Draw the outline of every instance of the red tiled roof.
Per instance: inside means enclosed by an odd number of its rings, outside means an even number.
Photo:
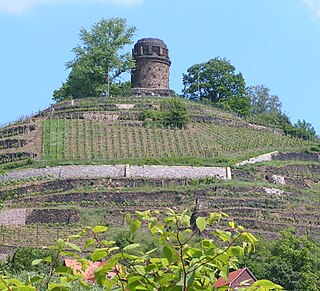
[[[214,283],[213,287],[217,288],[220,287],[225,286],[229,286],[229,284],[233,282],[236,278],[242,274],[242,272],[246,270],[247,269],[245,266],[244,268],[234,271],[230,272],[228,276],[227,281],[223,281],[225,280],[221,277]]]

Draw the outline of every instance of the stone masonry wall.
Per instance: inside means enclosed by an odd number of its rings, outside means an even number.
[[[169,89],[169,67],[167,64],[156,61],[152,61],[148,59],[137,59],[136,62],[136,67],[134,76],[138,76],[137,78],[133,78],[134,87],[144,88],[163,89]]]
[[[25,225],[25,223],[27,216],[27,210],[25,209],[9,209],[0,212],[0,225]]]
[[[184,178],[195,179],[207,177],[216,177],[222,179],[228,179],[231,177],[227,177],[227,169],[223,167],[197,167],[175,166],[154,166],[128,166],[126,169],[126,177],[135,178],[159,178],[157,179],[166,178]]]
[[[66,166],[50,167],[35,169],[28,169],[10,172],[3,176],[0,176],[0,182],[5,181],[19,179],[26,179],[35,177],[58,178],[68,179],[69,178],[103,178],[107,177],[114,178],[124,177],[131,178],[153,178],[157,179],[168,178],[181,179],[185,178],[192,179],[196,179],[208,177],[216,177],[222,179],[231,179],[231,173],[230,168],[222,167],[203,167],[181,166],[140,166],[118,165],[79,165],[77,166]]]
[[[49,223],[68,224],[73,224],[78,222],[80,217],[78,211],[73,209],[33,209],[27,217],[26,220],[26,224],[39,224],[37,223],[45,224]]]

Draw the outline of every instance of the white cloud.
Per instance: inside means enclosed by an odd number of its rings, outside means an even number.
[[[302,0],[302,1],[307,7],[312,14],[316,19],[320,20],[320,0]]]
[[[47,4],[68,3],[86,2],[91,3],[112,4],[116,4],[129,6],[131,5],[142,4],[144,0],[0,0],[0,12],[10,13],[15,14],[20,14],[28,11],[38,6]]]

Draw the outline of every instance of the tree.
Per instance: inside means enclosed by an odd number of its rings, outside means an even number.
[[[72,240],[86,237],[85,248],[95,247],[89,258],[94,261],[106,261],[103,265],[95,271],[95,281],[104,290],[171,290],[176,291],[211,290],[213,284],[219,276],[226,278],[230,269],[235,268],[239,258],[252,249],[256,242],[255,237],[249,233],[242,227],[237,225],[232,221],[225,221],[226,214],[220,213],[212,213],[206,217],[196,217],[196,225],[199,231],[206,234],[199,237],[196,232],[191,232],[190,217],[187,212],[177,213],[169,208],[166,214],[155,211],[136,212],[136,219],[127,213],[125,217],[131,233],[136,234],[142,226],[150,232],[152,236],[157,238],[159,247],[143,252],[139,243],[131,243],[123,247],[116,246],[116,242],[107,240],[108,236],[106,232],[108,228],[104,226],[96,226],[92,228],[87,228],[77,235],[72,236]],[[50,274],[56,274],[55,280],[60,280],[52,283],[52,276],[47,280],[46,289],[51,290],[71,290],[73,282],[80,282],[77,291],[83,288],[90,289],[90,285],[79,275],[74,275],[71,268],[56,265],[58,256],[74,256],[81,264],[85,270],[89,261],[80,257],[82,250],[73,242],[59,239],[53,248],[56,252],[56,256],[33,261],[33,266],[42,263],[49,264],[51,269]],[[16,279],[4,278],[0,276],[0,289],[8,290],[12,286],[20,287],[11,290],[37,290],[32,286],[34,278],[29,278],[26,289],[21,288],[26,285]],[[254,283],[253,287],[242,290],[281,290],[280,286],[266,280],[262,280]],[[227,230],[221,230],[217,228],[223,220]],[[114,275],[110,278],[105,274],[112,271]],[[88,237],[89,233],[93,237]]]
[[[284,132],[292,136],[306,140],[314,140],[316,137],[316,133],[314,127],[309,123],[304,120],[302,121],[298,120],[297,123],[292,126],[288,126],[284,128]]]
[[[270,94],[270,90],[269,88],[264,86],[265,85],[259,85],[255,86],[252,86],[247,88],[247,94],[249,95],[251,102],[251,113],[254,114],[266,114],[270,113],[277,114],[281,114],[281,110],[282,104],[278,96]]]
[[[140,117],[142,121],[146,121],[147,119],[151,119],[154,124],[161,126],[182,128],[186,127],[189,120],[189,115],[188,110],[186,106],[182,100],[176,97],[168,99],[162,100],[160,104],[160,111],[147,110],[142,113]]]
[[[245,259],[244,264],[249,267],[258,278],[261,277],[266,278],[282,285],[287,290],[319,290],[320,286],[320,245],[307,236],[297,236],[292,228],[281,232],[281,237],[271,242],[263,242],[258,244],[256,252],[249,254],[249,257]]]
[[[183,83],[184,87],[183,92],[185,98],[200,101],[204,99],[209,101],[216,105],[221,105],[241,114],[248,114],[250,107],[250,101],[246,93],[246,86],[245,81],[241,73],[235,73],[235,67],[228,60],[217,57],[204,63],[194,65],[187,69],[187,74],[183,74]]]
[[[167,100],[162,101],[161,105],[161,109],[163,112],[163,122],[165,126],[176,127],[180,128],[180,129],[185,127],[189,120],[189,114],[186,106],[180,98],[179,100],[176,96],[176,98],[172,98]]]
[[[113,18],[108,20],[104,19],[93,25],[90,31],[83,28],[80,31],[80,38],[81,44],[76,46],[72,51],[75,55],[74,59],[66,63],[66,69],[72,69],[67,79],[58,90],[55,90],[53,99],[58,101],[72,97],[73,98],[94,97],[108,93],[108,82],[111,89],[115,88],[119,77],[122,73],[130,71],[134,66],[134,61],[130,53],[122,51],[125,46],[132,43],[132,39],[136,30],[133,26],[128,27],[125,19],[119,18]]]

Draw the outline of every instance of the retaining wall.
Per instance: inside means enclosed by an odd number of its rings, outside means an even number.
[[[89,165],[88,166],[81,165],[77,166],[67,166],[49,167],[37,169],[28,169],[10,172],[6,173],[6,175],[0,176],[0,181],[5,181],[19,179],[25,179],[37,177],[56,178],[61,178],[65,179],[74,178],[106,178],[104,177],[117,178],[123,177],[132,178],[149,178],[160,179],[164,178],[181,179],[185,178],[190,179],[196,179],[208,177],[217,177],[215,178],[230,180],[231,178],[231,173],[230,168],[222,167],[202,167],[180,166],[140,166],[118,165],[95,165],[97,166]]]
[[[20,226],[28,224],[34,224],[43,223],[48,224],[52,223],[67,224],[73,224],[79,222],[79,214],[77,210],[71,209],[31,209],[23,208],[21,209],[12,209],[4,210],[0,212],[0,225],[11,225]]]
[[[26,220],[27,216],[27,210],[25,209],[7,209],[9,210],[4,210],[0,212],[0,225],[25,225]]]

